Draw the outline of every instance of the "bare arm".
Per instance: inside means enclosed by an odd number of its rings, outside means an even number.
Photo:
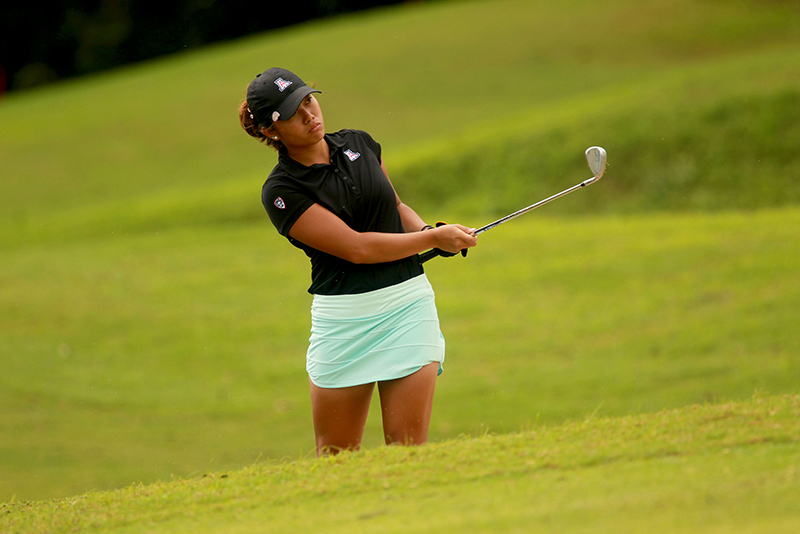
[[[477,238],[470,234],[475,230],[461,225],[448,225],[422,232],[425,223],[414,210],[402,202],[395,191],[397,206],[404,229],[407,233],[356,232],[334,214],[319,204],[312,205],[294,224],[288,233],[291,237],[313,248],[354,263],[382,263],[402,259],[432,248],[437,248],[454,253],[476,245]],[[388,180],[389,179],[385,164],[381,160],[381,167]]]
[[[474,247],[478,239],[470,233],[475,230],[458,225],[448,225],[423,232],[416,231],[409,233],[356,232],[334,214],[319,204],[314,204],[300,216],[289,231],[291,237],[313,248],[354,263],[382,263],[402,259],[432,248],[436,248],[455,253],[465,248]]]

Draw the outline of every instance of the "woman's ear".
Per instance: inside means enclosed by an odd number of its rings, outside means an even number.
[[[262,127],[261,129],[261,133],[265,136],[277,141],[278,137],[275,131],[270,127]]]

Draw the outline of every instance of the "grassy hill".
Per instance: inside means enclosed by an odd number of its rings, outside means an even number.
[[[467,257],[427,263],[448,344],[446,371],[439,382],[431,436],[436,441],[579,419],[591,413],[618,417],[713,400],[749,398],[755,391],[796,393],[800,384],[796,312],[800,307],[800,189],[797,185],[800,99],[800,7],[797,2],[713,2],[682,0],[544,2],[492,0],[416,3],[302,25],[8,97],[0,105],[0,501],[42,499],[230,469],[310,455],[313,443],[303,355],[308,334],[308,262],[274,233],[260,206],[259,189],[276,156],[242,133],[234,113],[252,76],[270,66],[285,65],[320,87],[328,130],[352,126],[369,130],[382,144],[394,184],[423,217],[481,224],[588,178],[582,150],[595,143],[607,147],[610,166],[602,182],[488,234]],[[381,443],[376,412],[368,420],[366,447]]]
[[[401,6],[270,33],[8,98],[0,108],[0,158],[4,165],[0,213],[13,239],[81,233],[170,226],[177,222],[242,220],[262,217],[261,208],[253,193],[274,162],[274,155],[243,134],[234,113],[253,74],[273,64],[288,65],[323,90],[322,102],[329,130],[352,126],[366,129],[385,145],[388,168],[415,203],[429,210],[447,200],[456,210],[468,205],[496,213],[581,175],[581,151],[591,144],[604,144],[617,168],[608,198],[601,191],[577,201],[612,211],[664,207],[778,205],[799,199],[791,140],[797,138],[800,9],[796,2],[740,2],[733,4],[685,0],[532,2],[527,0],[490,0]],[[503,191],[487,202],[487,181]]]
[[[4,532],[51,533],[177,533],[294,532],[320,530],[327,532],[576,532],[639,532],[652,529],[665,534],[691,532],[796,532],[800,525],[796,504],[800,494],[800,398],[796,396],[757,397],[745,402],[704,405],[622,418],[591,418],[555,427],[544,426],[517,433],[451,440],[418,449],[384,448],[320,460],[305,460],[273,465],[257,464],[241,470],[204,474],[190,479],[163,482],[45,502],[0,504],[0,527]]]

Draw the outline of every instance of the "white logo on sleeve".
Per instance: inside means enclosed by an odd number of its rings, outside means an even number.
[[[286,206],[282,198],[281,197],[277,197],[274,202],[274,204],[277,208],[281,209],[285,209],[287,207]]]
[[[280,92],[282,92],[292,84],[294,82],[283,80],[283,79],[279,77],[274,82],[278,87]]]
[[[361,154],[357,152],[355,152],[349,149],[348,149],[344,151],[344,154],[351,160],[349,161],[354,161],[359,158]]]

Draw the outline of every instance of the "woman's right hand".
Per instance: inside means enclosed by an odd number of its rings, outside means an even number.
[[[476,246],[477,242],[477,236],[473,235],[475,228],[469,228],[459,224],[437,223],[437,227],[431,230],[434,234],[436,238],[437,244],[436,248],[442,251],[449,253],[448,255],[454,255],[463,250]]]

